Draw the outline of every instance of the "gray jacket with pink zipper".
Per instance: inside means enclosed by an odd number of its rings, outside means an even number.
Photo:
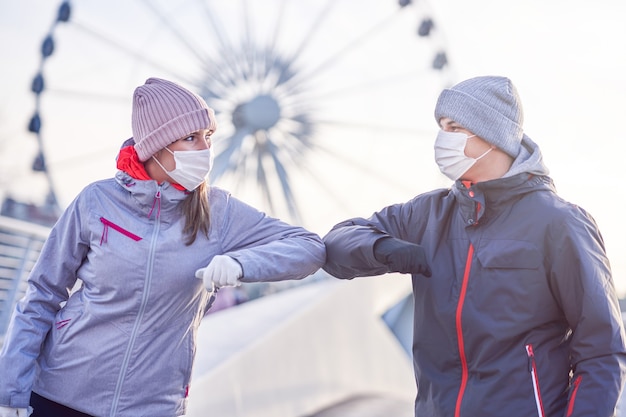
[[[442,189],[420,195],[408,202],[389,206],[366,218],[354,218],[338,224],[324,238],[327,249],[326,271],[341,279],[383,274],[389,270],[374,258],[373,245],[382,236],[391,236],[424,246],[432,270],[431,279],[415,274],[412,278],[415,303],[413,356],[417,387],[415,416],[444,417],[612,416],[626,376],[626,351],[623,324],[603,241],[596,224],[589,214],[557,196],[551,179],[545,173],[539,157],[532,156],[534,144],[529,143],[529,150],[506,177],[469,186],[457,181],[451,189]]]
[[[32,390],[49,399],[94,416],[169,417],[184,414],[196,347],[196,331],[209,305],[209,294],[194,273],[218,254],[227,254],[243,265],[243,282],[272,281],[304,278],[319,269],[325,258],[324,246],[318,235],[266,215],[214,187],[210,189],[211,225],[208,238],[200,233],[193,245],[185,246],[182,235],[183,219],[179,205],[187,195],[166,183],[136,180],[120,171],[114,179],[100,181],[87,186],[70,205],[53,229],[29,278],[26,296],[18,305],[6,336],[0,359],[0,406],[26,407]],[[78,278],[83,282],[80,288],[68,296]]]

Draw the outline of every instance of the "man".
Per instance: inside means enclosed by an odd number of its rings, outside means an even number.
[[[524,133],[521,101],[511,81],[505,77],[486,76],[469,79],[441,92],[435,110],[435,118],[441,128],[435,142],[435,159],[441,171],[455,182],[450,189],[440,189],[417,196],[407,203],[387,206],[367,219],[355,218],[337,224],[324,239],[327,249],[326,271],[341,279],[395,272],[411,273],[415,300],[413,357],[417,388],[415,416],[521,416],[613,416],[626,374],[626,351],[623,324],[603,240],[594,219],[582,209],[558,197],[537,145]]]

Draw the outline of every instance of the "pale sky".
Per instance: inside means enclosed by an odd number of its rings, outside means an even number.
[[[622,162],[626,149],[626,134],[620,125],[626,111],[626,3],[621,0],[530,0],[524,1],[484,0],[440,0],[429,3],[415,1],[416,17],[430,10],[437,26],[436,43],[444,42],[451,64],[449,77],[455,82],[478,75],[502,75],[511,77],[521,96],[525,112],[525,132],[539,145],[561,196],[591,212],[603,233],[620,297],[626,295],[626,263],[625,250],[626,222],[618,205]],[[383,125],[416,129],[415,137],[405,133],[331,126],[319,130],[320,142],[332,148],[338,156],[314,155],[307,162],[307,167],[325,167],[316,177],[322,191],[315,191],[311,184],[297,183],[305,205],[315,212],[304,219],[307,227],[323,236],[332,224],[351,216],[368,216],[375,209],[411,198],[415,194],[449,184],[438,172],[432,157],[432,145],[437,129],[432,113],[440,86],[427,75],[416,77],[399,97],[382,99],[374,87],[359,92],[359,102],[346,105],[339,99],[327,102],[326,114],[337,115],[337,121],[371,124],[374,117]],[[44,137],[61,204],[65,205],[89,181],[112,176],[115,152],[123,140],[130,136],[130,97],[138,79],[144,79],[143,69],[130,58],[107,59],[108,47],[82,32],[60,27],[56,31],[56,50],[44,68],[47,84],[64,88],[73,85],[101,92],[115,91],[118,103],[97,104],[74,95],[63,97],[42,96],[48,132]],[[42,181],[31,176],[30,165],[36,149],[35,137],[25,129],[36,104],[29,87],[38,69],[41,43],[50,28],[60,1],[46,0],[0,1],[0,45],[3,62],[0,73],[0,197],[5,191],[23,200],[41,201]],[[72,19],[91,26],[100,33],[113,33],[123,45],[126,37],[143,35],[146,50],[159,43],[159,30],[168,24],[137,6],[139,2],[82,0],[74,6]],[[346,7],[329,16],[323,31],[319,35],[328,49],[314,51],[306,61],[313,69],[357,22],[377,21],[377,15],[368,11],[374,0],[335,0]],[[407,43],[386,39],[363,42],[362,48],[399,49],[396,55],[406,60],[430,60],[427,51],[406,49]],[[349,84],[355,74],[346,53],[341,66],[331,67],[325,80]],[[366,55],[373,74],[397,67],[386,55],[375,53]],[[311,8],[325,2],[293,0],[301,8],[300,21],[290,20],[289,31],[306,25]],[[233,2],[208,1],[225,22]],[[113,88],[111,80],[126,67],[133,76]],[[99,116],[93,118],[79,112],[87,108]],[[405,18],[397,26],[411,24]],[[132,32],[116,29],[118,24]],[[202,29],[191,25],[190,32]]]

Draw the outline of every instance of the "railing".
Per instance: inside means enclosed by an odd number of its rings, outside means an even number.
[[[44,242],[49,234],[50,228],[7,217],[0,216],[0,346],[9,323],[13,309],[18,300],[23,296],[26,290],[26,280],[39,255]]]

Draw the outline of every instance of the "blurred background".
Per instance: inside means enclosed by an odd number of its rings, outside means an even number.
[[[525,106],[525,132],[539,144],[561,195],[593,213],[604,234],[620,294],[626,292],[626,260],[621,255],[626,226],[617,203],[621,161],[626,150],[625,134],[618,124],[625,111],[626,74],[626,5],[617,0],[581,1],[531,1],[461,0],[271,1],[75,1],[63,12],[61,1],[27,0],[0,3],[1,69],[0,90],[0,194],[21,202],[45,205],[52,185],[55,203],[62,209],[89,182],[114,175],[114,159],[121,143],[130,136],[131,92],[151,75],[174,79],[204,95],[220,116],[216,142],[225,153],[211,180],[243,199],[281,217],[295,219],[322,235],[336,222],[348,216],[367,215],[383,205],[406,200],[423,191],[450,184],[439,174],[431,152],[437,128],[431,113],[441,88],[475,75],[507,75],[516,84]],[[41,75],[38,93],[31,91],[37,75]],[[36,114],[35,124],[38,134],[27,130]]]
[[[525,132],[539,145],[561,196],[591,212],[602,230],[620,298],[626,296],[626,259],[623,255],[626,224],[619,207],[620,169],[626,150],[626,136],[620,122],[626,112],[626,3],[616,0],[580,1],[417,0],[243,0],[95,1],[20,0],[0,2],[0,93],[0,227],[11,244],[0,247],[1,255],[13,259],[1,268],[6,281],[22,282],[51,223],[87,183],[114,175],[116,155],[122,142],[131,136],[130,119],[133,89],[152,76],[172,79],[201,94],[216,111],[219,125],[214,141],[219,155],[210,181],[271,214],[302,225],[323,236],[335,223],[348,217],[369,215],[375,210],[449,183],[434,164],[432,146],[438,128],[433,117],[434,104],[441,89],[475,75],[508,75],[517,87],[525,109]],[[407,277],[398,277],[385,287],[391,296],[380,296],[379,283],[359,284],[360,291],[377,293],[364,308],[388,319],[390,340],[406,345],[404,309],[408,299]],[[275,288],[250,286],[242,293],[221,297],[225,307],[294,287],[288,282]],[[345,387],[329,397],[320,393],[319,401],[281,415],[304,415],[322,404],[335,404],[355,393]],[[0,304],[0,327],[7,319],[8,306],[20,295],[20,286],[6,284]],[[320,291],[330,297],[342,286],[320,274],[304,281],[333,288]],[[208,361],[201,376],[214,374],[214,362]],[[403,370],[389,380],[411,381]],[[219,311],[210,320],[242,312]],[[370,378],[383,380],[374,365]],[[221,415],[262,415],[240,411]],[[232,326],[225,326],[225,337],[232,338]],[[412,396],[410,383],[404,399]],[[313,311],[322,307],[311,300]]]

